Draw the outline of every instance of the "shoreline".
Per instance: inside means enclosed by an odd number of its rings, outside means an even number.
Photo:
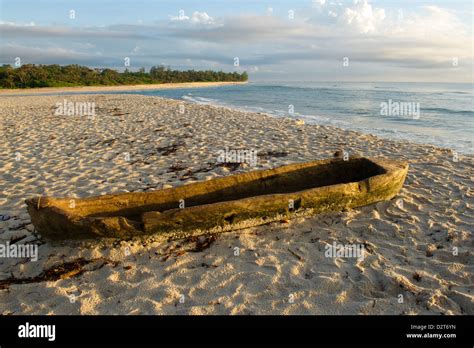
[[[72,102],[93,102],[98,106],[95,118],[89,121],[83,116],[54,116],[54,106],[63,96],[22,96],[3,99],[0,108],[0,134],[6,141],[0,143],[0,151],[8,155],[0,168],[0,189],[5,194],[0,201],[0,213],[11,217],[0,226],[0,243],[38,244],[38,259],[35,263],[16,258],[0,259],[0,279],[34,277],[55,266],[81,259],[92,261],[79,275],[63,279],[12,285],[0,291],[0,314],[347,314],[381,314],[404,315],[437,314],[473,314],[474,297],[471,293],[473,262],[472,226],[474,213],[471,174],[474,156],[463,155],[455,162],[450,152],[433,146],[393,140],[334,127],[300,123],[296,120],[151,96],[116,94],[70,95]],[[344,149],[352,155],[408,160],[410,166],[404,186],[394,199],[355,209],[276,222],[267,225],[219,234],[205,249],[195,250],[207,240],[160,241],[151,237],[128,241],[92,240],[84,243],[66,242],[55,245],[37,238],[23,200],[36,195],[82,197],[123,192],[147,192],[259,169],[267,169],[287,164],[333,157],[335,152]],[[216,166],[218,151],[225,148],[258,150],[256,166]],[[367,251],[363,260],[325,256],[325,247],[334,245],[364,245]],[[294,303],[287,302],[290,295],[294,296]]]
[[[311,122],[302,118],[285,116],[284,118],[298,122],[302,121],[309,126],[313,125],[316,126],[325,127],[329,129],[333,128],[337,130],[351,132],[362,135],[373,136],[383,140],[416,145],[421,146],[431,147],[442,151],[451,153],[456,152],[462,156],[474,156],[474,153],[469,152],[459,151],[450,147],[426,142],[417,142],[407,138],[385,137],[379,134],[371,132],[371,129],[365,130],[354,129],[339,127],[334,125]],[[194,105],[204,105],[220,109],[224,109],[233,112],[254,113],[277,119],[283,117],[276,114],[264,111],[255,111],[249,110],[244,107],[231,105],[223,105],[208,103],[202,103],[186,100],[182,100],[182,103]],[[51,94],[53,93],[35,93],[34,95],[26,94],[6,94],[2,97],[18,97],[64,96],[80,96],[82,91],[77,91],[76,89],[75,93],[68,94],[69,91],[67,91]],[[174,87],[169,87],[157,88],[160,89],[173,89],[210,87],[206,85],[194,86],[180,86],[184,84],[169,84],[178,86]],[[175,99],[166,97],[149,95],[142,95],[148,97],[154,97],[176,101],[179,99]],[[247,84],[248,82],[235,82],[224,83],[223,85],[230,85]],[[123,96],[127,96],[128,94],[113,93],[112,95]],[[222,84],[216,81],[215,86],[222,85]],[[137,87],[135,90],[140,90],[139,85],[133,85]],[[102,95],[99,93],[95,93],[92,95]],[[151,87],[151,90],[156,89]],[[129,88],[124,91],[130,90]],[[2,96],[0,92],[0,98]],[[108,94],[104,94],[106,97]]]
[[[387,125],[383,126],[371,127],[371,124],[358,124],[350,120],[342,122],[339,120],[331,121],[331,113],[313,113],[306,113],[290,115],[282,115],[280,110],[266,110],[255,105],[228,105],[225,98],[212,97],[211,102],[203,101],[174,92],[170,92],[170,99],[180,99],[200,105],[211,105],[232,110],[247,112],[255,112],[269,115],[273,117],[288,117],[302,120],[307,123],[353,131],[364,134],[375,135],[383,139],[412,143],[434,147],[465,155],[474,155],[474,149],[468,140],[462,138],[455,142],[445,135],[434,132],[430,133],[418,128],[393,130]],[[62,95],[98,94],[107,93],[120,95],[121,93],[134,92],[147,96],[158,94],[158,90],[177,90],[187,88],[217,88],[209,94],[219,96],[218,86],[245,85],[250,81],[242,82],[181,83],[144,85],[104,86],[65,87],[53,88],[16,89],[0,90],[0,98],[21,96]],[[439,130],[446,132],[445,126]],[[156,92],[147,94],[147,90]]]
[[[212,87],[247,84],[249,81],[242,81],[240,82],[196,82],[174,83],[154,84],[132,85],[106,86],[88,86],[66,87],[53,87],[14,89],[0,89],[0,95],[27,95],[60,94],[67,93],[96,92],[119,91],[127,91],[165,89],[197,88]]]
[[[325,127],[329,129],[333,128],[337,130],[351,132],[361,135],[373,136],[385,141],[390,141],[434,148],[441,151],[453,153],[455,152],[463,156],[474,156],[474,152],[466,152],[449,147],[447,145],[443,146],[443,145],[425,142],[418,142],[408,138],[385,137],[369,129],[365,130],[345,128],[330,124],[325,124],[310,120],[309,121],[303,118],[284,116],[265,111],[253,111],[241,106],[229,105],[222,105],[207,103],[191,102],[187,100],[182,101],[196,105],[207,105],[212,107],[225,109],[231,111],[247,113],[254,113],[278,119],[283,117],[296,122],[304,122],[305,125],[314,126]],[[172,100],[178,100],[176,99],[158,96],[161,98]]]

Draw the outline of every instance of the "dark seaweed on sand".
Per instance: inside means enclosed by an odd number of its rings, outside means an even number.
[[[106,264],[111,264],[115,267],[118,263],[118,262],[103,258],[93,259],[89,260],[82,258],[80,258],[73,261],[60,264],[53,266],[34,277],[18,278],[13,276],[0,281],[0,289],[6,289],[12,284],[23,284],[36,283],[48,281],[55,281],[69,278],[81,275],[85,272],[84,266],[94,262],[101,261],[102,262],[97,269],[101,268]]]

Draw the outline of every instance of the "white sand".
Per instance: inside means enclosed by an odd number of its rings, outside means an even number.
[[[89,95],[83,96],[0,97],[0,190],[0,213],[12,216],[11,220],[0,222],[0,243],[25,235],[18,243],[39,243],[39,260],[35,262],[12,258],[0,259],[0,279],[33,277],[52,266],[81,258],[89,259],[104,258],[118,263],[97,261],[85,266],[84,274],[60,280],[11,285],[0,291],[0,313],[7,314],[434,314],[474,314],[473,279],[473,156],[461,155],[456,163],[450,151],[434,147],[385,140],[372,136],[330,127],[298,124],[294,120],[273,118],[269,116],[137,95]],[[57,245],[36,240],[23,200],[38,194],[81,197],[116,192],[145,190],[186,183],[254,169],[248,166],[234,171],[220,167],[188,177],[185,172],[202,168],[216,161],[217,151],[226,148],[255,149],[261,154],[272,151],[289,153],[282,157],[260,156],[257,168],[268,168],[295,162],[332,157],[335,151],[344,149],[351,154],[407,159],[411,165],[405,185],[397,199],[353,210],[309,218],[305,218],[222,234],[205,250],[193,253],[194,241],[158,242],[150,238],[137,241],[72,243]],[[96,102],[97,115],[94,121],[80,116],[54,116],[54,105],[65,98],[69,101]],[[367,252],[364,260],[324,257],[324,245],[338,243],[365,243]],[[182,142],[178,150],[166,156],[158,154],[156,149]],[[168,171],[173,164],[187,168],[180,171]],[[179,113],[179,104],[185,104],[185,113]]]

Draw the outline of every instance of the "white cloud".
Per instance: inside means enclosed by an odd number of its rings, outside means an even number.
[[[314,7],[319,7],[325,5],[326,1],[327,0],[312,0],[312,3]]]
[[[190,20],[192,23],[201,24],[212,24],[214,23],[214,19],[211,17],[205,12],[194,12]]]
[[[190,19],[190,17],[183,14],[184,15],[174,16],[169,16],[170,20],[173,21],[186,21]]]
[[[356,30],[362,33],[369,33],[376,32],[378,27],[383,21],[386,17],[385,10],[378,8],[372,8],[372,5],[369,4],[367,0],[355,0],[353,6],[345,8],[343,14],[339,18],[339,22]]]
[[[13,26],[13,27],[17,26],[30,27],[34,27],[36,25],[35,22],[32,21],[28,23],[18,23],[6,21],[1,21],[0,19],[0,26]]]
[[[203,25],[214,24],[214,19],[205,12],[200,12],[196,11],[192,14],[191,18],[183,13],[178,16],[171,16],[169,17],[171,21],[176,21],[189,22],[196,25]]]

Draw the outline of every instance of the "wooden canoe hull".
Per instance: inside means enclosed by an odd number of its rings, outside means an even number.
[[[199,234],[216,233],[264,224],[284,218],[310,215],[358,207],[393,198],[402,187],[408,171],[408,163],[377,158],[352,158],[346,161],[335,159],[308,162],[288,165],[272,169],[254,171],[157,191],[116,194],[81,199],[67,198],[37,197],[26,200],[27,208],[36,229],[45,238],[56,240],[102,237],[113,238],[128,238],[152,234],[168,239],[177,239]]]

